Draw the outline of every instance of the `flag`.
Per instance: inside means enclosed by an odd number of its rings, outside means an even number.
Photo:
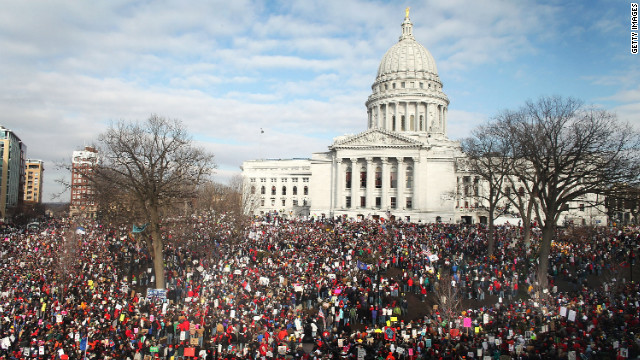
[[[358,259],[357,264],[358,269],[363,270],[367,270],[369,269],[369,265],[364,263],[359,260]]]
[[[89,338],[85,337],[81,339],[80,344],[80,350],[82,351],[86,351],[87,349],[87,345],[88,339]]]

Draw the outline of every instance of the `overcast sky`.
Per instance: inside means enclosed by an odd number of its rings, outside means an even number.
[[[367,123],[365,103],[384,52],[398,41],[406,7],[410,6],[415,38],[434,55],[444,90],[450,99],[448,132],[454,140],[468,135],[472,128],[504,109],[513,109],[542,95],[573,96],[615,112],[620,118],[640,126],[640,55],[630,54],[630,1],[470,1],[466,0],[378,1],[331,0],[306,1],[123,1],[0,0],[0,124],[14,131],[26,143],[28,158],[45,160],[44,202],[61,190],[54,180],[69,175],[56,169],[55,163],[70,161],[72,152],[96,141],[96,136],[113,122],[143,120],[153,114],[182,120],[196,141],[216,155],[218,181],[238,172],[244,159],[309,157],[312,152],[326,151],[335,136],[364,132]],[[68,192],[61,200],[69,201]]]

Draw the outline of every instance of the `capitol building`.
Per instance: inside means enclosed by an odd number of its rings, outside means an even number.
[[[365,131],[355,135],[336,137],[326,152],[313,153],[309,159],[274,159],[245,161],[241,167],[245,186],[245,200],[249,212],[256,214],[277,213],[285,217],[312,216],[317,218],[345,216],[350,218],[393,219],[415,222],[486,223],[488,216],[479,195],[484,189],[479,178],[468,171],[460,143],[447,138],[447,128],[449,100],[443,89],[434,58],[429,51],[416,40],[412,32],[412,25],[408,12],[402,24],[399,41],[383,55],[367,102],[367,126]]]

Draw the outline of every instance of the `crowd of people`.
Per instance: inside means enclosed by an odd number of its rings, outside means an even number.
[[[562,230],[553,245],[550,259],[549,286],[542,289],[536,279],[538,231],[534,228],[530,244],[523,244],[520,227],[504,226],[497,229],[495,254],[488,256],[486,230],[482,225],[427,224],[375,221],[262,218],[238,232],[237,224],[224,216],[195,216],[181,220],[180,232],[169,223],[163,226],[166,289],[157,290],[150,249],[130,228],[110,228],[95,222],[78,223],[68,219],[50,219],[36,231],[17,229],[5,231],[0,247],[0,359],[281,359],[288,358],[347,359],[502,359],[600,359],[635,358],[640,355],[640,287],[632,279],[640,229],[601,228],[583,232]]]

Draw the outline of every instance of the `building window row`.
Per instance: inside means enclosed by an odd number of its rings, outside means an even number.
[[[274,184],[271,188],[271,190],[270,194],[273,196],[277,195],[277,188]],[[292,195],[298,195],[298,186],[292,186],[291,189],[292,191]],[[282,186],[281,191],[281,195],[286,196],[287,194],[287,186]],[[309,187],[304,185],[303,190],[303,195],[308,195],[309,193]],[[266,194],[266,187],[262,185],[260,192],[261,196]],[[255,194],[255,187],[251,187],[251,194]]]
[[[405,171],[405,188],[409,189],[413,187],[413,166],[408,166]],[[393,166],[389,174],[389,188],[397,188],[398,171],[396,166]],[[382,181],[383,179],[381,167],[376,167],[374,176],[375,188],[379,189],[382,188]],[[362,166],[359,175],[360,180],[359,185],[360,188],[367,188],[367,171],[366,166]],[[348,167],[345,174],[345,185],[346,189],[352,189],[352,168]]]
[[[412,209],[413,205],[413,201],[412,197],[405,197],[404,209]],[[360,196],[359,208],[367,208],[367,196]],[[352,197],[350,196],[345,196],[345,208],[353,208]],[[390,197],[389,200],[390,205],[390,209],[397,209],[397,197]],[[374,208],[381,209],[382,205],[382,198],[378,196],[379,197],[375,197],[375,203]]]

